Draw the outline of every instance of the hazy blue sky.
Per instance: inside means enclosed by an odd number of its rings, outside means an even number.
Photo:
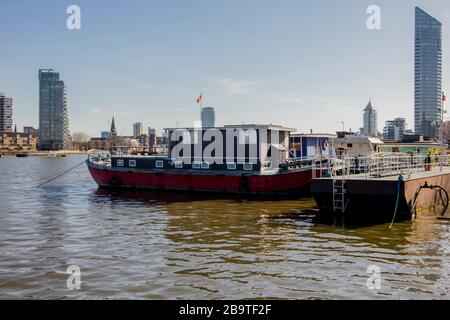
[[[114,113],[119,134],[132,134],[132,122],[139,121],[159,129],[179,125],[191,125],[199,116],[199,108],[195,101],[201,90],[205,93],[205,103],[216,108],[217,125],[235,123],[276,123],[297,128],[301,131],[335,131],[343,120],[347,127],[355,130],[362,126],[362,111],[371,96],[378,111],[380,131],[385,120],[399,116],[406,117],[409,126],[413,125],[413,86],[414,6],[418,5],[443,23],[444,87],[450,94],[448,61],[450,48],[450,2],[446,0],[401,1],[327,0],[133,0],[126,1],[100,0],[38,0],[0,0],[0,91],[14,98],[14,119],[20,130],[24,124],[38,126],[38,68],[52,68],[58,70],[67,85],[71,131],[82,131],[98,136],[102,130],[107,130]],[[382,31],[369,31],[366,26],[366,8],[372,4],[380,5],[382,12]],[[82,30],[69,31],[66,27],[66,7],[71,4],[80,5],[82,12]]]

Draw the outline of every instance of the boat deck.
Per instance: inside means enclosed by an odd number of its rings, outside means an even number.
[[[443,167],[441,172],[440,168],[433,168],[432,170],[428,171],[403,172],[394,172],[392,173],[386,172],[381,175],[368,174],[364,173],[353,174],[330,177],[321,177],[314,179],[317,180],[353,180],[368,180],[375,181],[373,180],[386,181],[397,181],[400,174],[402,175],[404,181],[420,179],[431,177],[439,176],[445,174],[450,174],[450,167]]]
[[[357,163],[354,157],[336,161],[325,169],[321,168],[316,169],[311,185],[311,191],[322,212],[332,212],[351,213],[360,216],[365,216],[371,213],[391,216],[397,207],[399,213],[408,216],[421,209],[445,205],[448,200],[447,192],[450,188],[450,159],[446,155],[441,167],[439,159],[433,158],[433,163],[423,155],[417,157],[397,155],[396,156],[384,157],[357,158]],[[403,178],[399,184],[399,175]]]

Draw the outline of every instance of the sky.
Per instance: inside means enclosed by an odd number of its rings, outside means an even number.
[[[443,90],[450,92],[448,61],[450,48],[450,2],[446,0],[369,0],[131,0],[127,1],[111,0],[0,0],[0,91],[14,98],[14,120],[20,131],[23,126],[38,126],[38,68],[54,68],[66,83],[71,131],[99,136],[101,131],[108,131],[113,114],[119,135],[131,135],[133,122],[143,122],[145,127],[153,127],[160,131],[165,127],[190,126],[200,117],[200,109],[195,100],[203,92],[204,104],[216,108],[216,125],[250,123],[273,123],[295,128],[303,132],[333,132],[343,128],[357,130],[362,126],[362,111],[370,99],[378,112],[378,125],[380,132],[385,121],[397,117],[406,117],[409,128],[413,126],[414,94],[414,7],[419,6],[443,23]],[[70,30],[66,27],[67,7],[74,4],[81,8],[81,30]],[[371,4],[381,7],[381,30],[368,30],[366,23],[368,16],[366,10]]]

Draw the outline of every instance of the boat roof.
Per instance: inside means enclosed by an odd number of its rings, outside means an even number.
[[[309,134],[311,133],[292,132],[291,135],[292,136],[298,136],[314,138],[337,138],[337,136],[336,134],[324,133],[315,133]]]
[[[201,128],[205,130],[212,129],[222,130],[225,129],[262,129],[273,130],[291,132],[295,132],[297,129],[286,127],[280,125],[272,124],[242,124],[240,125],[225,125],[222,127],[209,127]],[[201,129],[199,128],[192,128],[194,127],[187,128],[181,127],[179,128],[165,128],[164,130],[170,131],[181,130],[187,130],[192,131],[190,130]]]
[[[353,137],[337,138],[334,140],[337,142],[355,143],[360,142],[369,142],[375,144],[384,144],[384,142],[380,139],[375,137],[359,136],[351,136]]]
[[[420,142],[386,142],[385,141],[384,146],[390,147],[389,146],[431,146],[440,146],[440,142],[430,141],[424,141]],[[446,144],[448,143],[444,143],[444,146],[448,145]]]

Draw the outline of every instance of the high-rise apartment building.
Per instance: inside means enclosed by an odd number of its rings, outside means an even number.
[[[203,107],[201,110],[201,115],[202,127],[205,128],[211,128],[215,127],[215,113],[214,108],[210,107]]]
[[[377,122],[377,113],[376,109],[372,106],[371,99],[368,104],[365,108],[364,110],[363,123],[363,134],[370,137],[375,137],[378,135]]]
[[[142,123],[141,122],[137,122],[133,124],[133,136],[136,137],[140,137],[144,132],[144,128]]]
[[[12,132],[13,130],[13,117],[12,98],[4,96],[6,95],[2,93],[0,93],[0,132]]]
[[[415,133],[424,135],[426,137],[435,137],[437,132],[433,122],[442,120],[442,114],[441,112],[442,104],[442,25],[438,20],[431,16],[421,9],[416,6],[415,13],[415,115]]]
[[[64,83],[60,78],[60,74],[51,69],[41,69],[39,72],[39,145],[40,149],[49,150],[61,150],[70,148],[70,137],[67,102],[66,95],[66,88]]]

